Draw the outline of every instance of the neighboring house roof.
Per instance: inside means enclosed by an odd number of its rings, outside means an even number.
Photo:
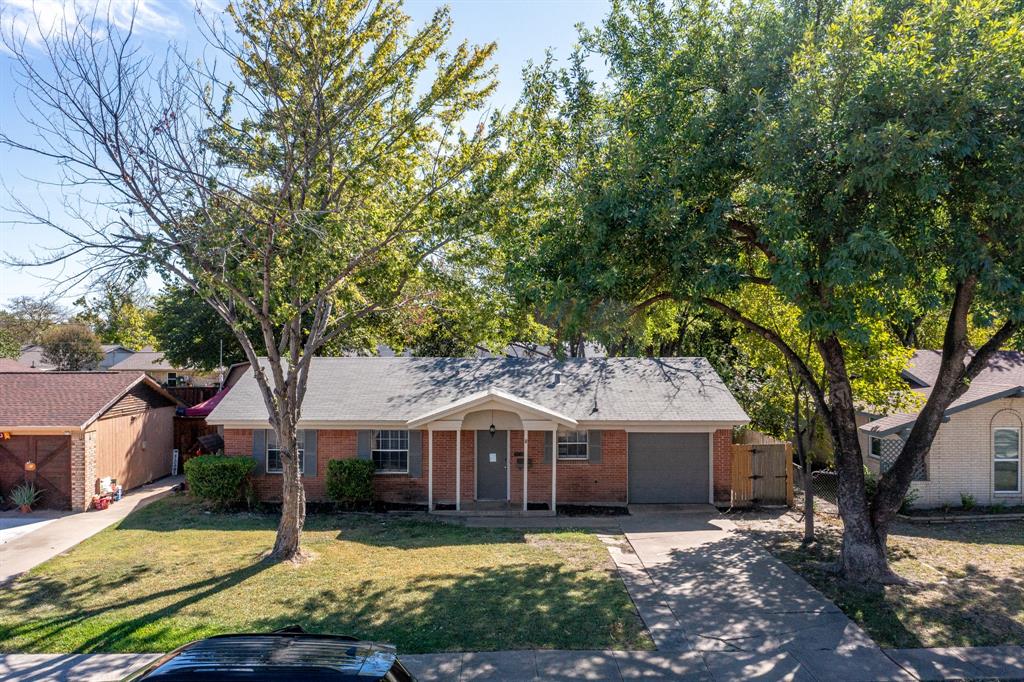
[[[44,370],[52,370],[55,366],[43,359],[43,350],[41,345],[35,344],[31,344],[23,347],[18,362],[26,367]],[[101,351],[106,355],[121,350],[131,353],[136,352],[131,349],[118,344],[101,344]]]
[[[42,370],[29,367],[16,360],[8,358],[0,358],[0,373],[19,372],[37,372]]]
[[[110,367],[111,371],[125,372],[144,371],[167,371],[171,372],[184,371],[165,360],[162,352],[155,351],[152,347],[147,347],[134,353],[128,357]]]
[[[223,387],[228,388],[234,385],[245,373],[249,367],[249,362],[241,362],[230,365],[223,377]]]
[[[42,347],[38,345],[27,345],[22,348],[18,362],[26,367],[28,367],[45,370],[54,369],[53,365],[43,360],[43,354]]]
[[[175,404],[181,403],[146,375],[105,372],[28,372],[0,374],[0,430],[38,428],[84,429],[135,386],[143,382]]]
[[[951,404],[945,413],[947,417],[958,412],[995,400],[1024,394],[1024,353],[1016,351],[998,351],[971,384],[965,394]],[[942,358],[941,351],[931,350],[916,350],[903,374],[918,393],[927,398],[939,373]],[[859,429],[876,436],[892,435],[911,428],[919,412],[891,414],[863,425]]]
[[[743,424],[750,420],[705,358],[596,358],[559,361],[540,358],[474,358],[334,357],[313,359],[301,415],[303,423],[379,423],[406,424],[436,412],[440,414],[459,401],[474,400],[490,390],[516,402],[533,404],[567,419],[579,422],[634,422],[665,423],[688,422]],[[266,409],[252,372],[248,371],[208,416],[208,423],[267,423]]]

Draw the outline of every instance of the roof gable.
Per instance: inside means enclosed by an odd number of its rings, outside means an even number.
[[[0,429],[49,428],[80,429],[85,428],[114,405],[135,386],[142,383],[175,405],[179,402],[145,375],[108,372],[27,372],[0,374]]]

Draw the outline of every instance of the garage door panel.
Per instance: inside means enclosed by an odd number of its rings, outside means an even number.
[[[710,496],[709,492],[710,465],[709,461],[710,433],[630,433],[628,442],[629,502],[635,504],[670,504],[707,503]]]

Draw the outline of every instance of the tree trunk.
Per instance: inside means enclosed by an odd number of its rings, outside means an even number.
[[[295,427],[298,418],[285,410],[285,414],[279,414],[277,433],[282,469],[282,503],[281,516],[272,554],[273,558],[282,561],[298,560],[303,557],[301,546],[301,534],[305,518],[305,493],[301,475],[298,453],[297,433]]]
[[[831,335],[818,343],[825,366],[831,409],[829,425],[834,447],[839,487],[839,510],[844,525],[841,554],[838,567],[840,575],[849,580],[860,582],[872,581],[893,582],[898,580],[889,567],[886,553],[884,533],[878,533],[874,524],[866,491],[864,468],[857,430],[855,405],[845,363],[845,354],[838,337]]]
[[[282,447],[281,455],[282,463],[282,503],[281,516],[272,555],[277,560],[293,560],[302,558],[301,534],[305,518],[305,495],[300,473],[298,459],[293,448],[287,454]]]
[[[804,545],[814,542],[813,489],[813,481],[805,438],[806,431],[809,427],[809,423],[801,430],[800,409],[800,401],[801,387],[800,383],[795,383],[793,414],[793,427],[798,458],[802,471],[804,495]]]
[[[810,462],[805,459],[804,470],[804,543],[807,544],[814,542],[815,538],[814,509],[813,484],[813,473],[810,469]]]

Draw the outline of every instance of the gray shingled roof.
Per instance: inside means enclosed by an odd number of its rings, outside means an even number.
[[[1016,351],[998,351],[973,381],[965,394],[951,404],[945,412],[946,416],[1001,398],[1024,394],[1024,353]],[[922,386],[914,390],[927,399],[940,368],[941,362],[941,350],[916,350],[903,374]],[[911,428],[917,417],[918,412],[890,414],[861,426],[860,430],[879,436],[889,435]]]
[[[476,393],[494,388],[559,412],[578,421],[653,422],[701,422],[746,423],[749,419],[705,358],[609,358],[571,359],[563,362],[532,358],[467,358],[339,357],[314,359],[302,412],[302,422],[340,422],[407,421]],[[251,370],[247,372],[207,418],[210,423],[266,422],[266,411]],[[556,384],[555,371],[563,373]]]

